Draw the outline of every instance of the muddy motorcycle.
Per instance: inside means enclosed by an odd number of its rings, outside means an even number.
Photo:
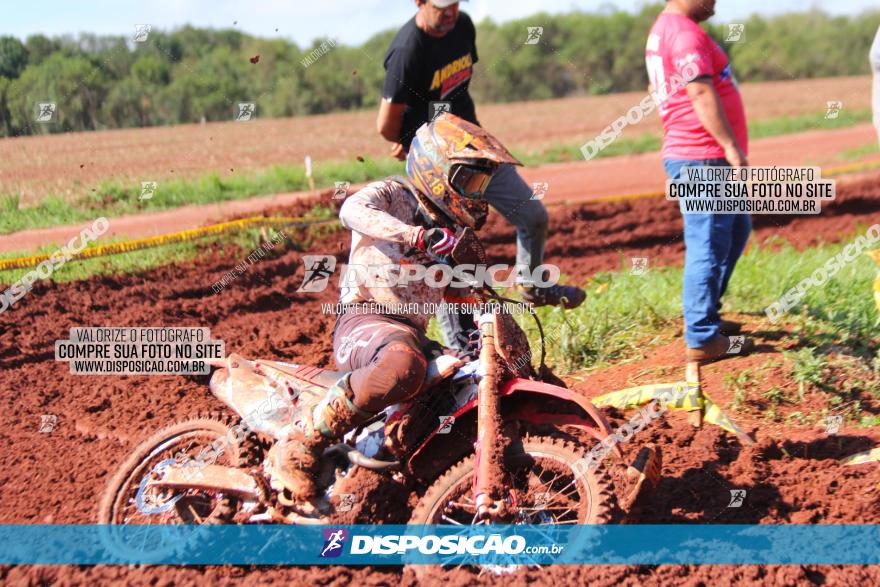
[[[624,463],[618,445],[599,467],[586,467],[584,458],[591,448],[613,434],[606,417],[585,398],[563,387],[544,365],[543,331],[541,335],[540,369],[533,369],[528,338],[508,311],[511,303],[487,288],[480,295],[488,310],[478,318],[473,347],[467,356],[440,355],[429,363],[422,391],[413,402],[388,407],[324,452],[318,484],[322,495],[308,504],[297,503],[282,489],[274,487],[263,463],[272,442],[285,438],[343,374],[322,368],[231,356],[217,364],[209,385],[213,394],[230,408],[234,418],[203,417],[172,424],[141,443],[111,478],[98,510],[100,524],[339,523],[341,513],[351,509],[353,496],[345,491],[346,482],[360,467],[385,475],[422,495],[409,520],[411,524],[609,524],[659,478],[660,453],[650,445],[637,450],[632,465]],[[485,262],[485,253],[472,233],[463,232],[452,256],[455,262]]]

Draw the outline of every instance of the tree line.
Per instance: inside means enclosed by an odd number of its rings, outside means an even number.
[[[11,36],[0,37],[0,136],[4,136],[232,120],[241,102],[254,102],[257,117],[285,117],[376,107],[381,94],[384,54],[397,29],[380,32],[356,47],[331,39],[316,39],[311,46],[301,48],[288,40],[259,38],[234,30],[203,29],[187,26],[173,31],[151,30],[144,42],[134,42],[131,36],[30,36],[23,41]],[[471,87],[477,103],[545,99],[582,94],[598,94],[645,89],[647,82],[643,61],[646,35],[662,4],[652,4],[633,14],[612,9],[589,13],[576,12],[560,15],[539,14],[498,25],[489,19],[477,24],[478,62]],[[855,16],[833,16],[814,10],[768,17],[754,15],[744,21],[743,37],[730,43],[727,23],[707,23],[706,30],[729,52],[739,81],[775,80],[869,74],[868,52],[880,22],[880,9]],[[526,45],[527,27],[543,26],[539,41]],[[55,103],[55,110],[38,122],[39,104]]]

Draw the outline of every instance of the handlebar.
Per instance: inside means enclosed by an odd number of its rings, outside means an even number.
[[[472,229],[465,227],[456,231],[457,242],[451,253],[438,261],[451,266],[459,263],[488,265],[485,251],[481,242]],[[541,343],[540,360],[540,367],[542,371],[546,369],[546,346],[544,333],[542,325],[536,313],[529,303],[501,296],[484,282],[480,287],[473,290],[477,297],[479,302],[495,301],[503,307],[506,302],[526,307],[529,311],[538,329]]]

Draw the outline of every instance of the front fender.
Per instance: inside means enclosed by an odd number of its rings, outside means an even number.
[[[611,426],[604,414],[586,398],[568,389],[543,382],[520,378],[515,378],[503,383],[500,393],[503,398],[518,393],[530,393],[553,397],[574,403],[585,411],[593,422],[581,424],[573,422],[565,422],[584,428],[600,441],[600,442],[612,434]],[[618,457],[622,456],[615,443],[614,447],[615,453]],[[570,415],[576,420],[586,420],[575,415]],[[548,416],[548,414],[539,412],[540,415]]]
[[[604,414],[586,398],[567,389],[546,383],[522,378],[514,378],[505,382],[499,390],[503,410],[510,407],[513,400],[521,396],[525,401],[505,413],[505,420],[520,420],[540,424],[572,425],[582,429],[601,442],[612,434],[611,426]],[[444,427],[439,425],[412,454],[408,463],[410,470],[416,470],[420,458],[436,451],[444,451],[443,441],[446,436],[438,432]],[[451,432],[456,432],[456,426],[460,426],[459,434],[464,433],[465,426],[461,425],[462,421],[474,423],[478,398],[475,398],[460,408],[453,414],[454,419]],[[571,412],[542,410],[541,398],[561,400],[572,404]],[[617,458],[622,458],[622,454],[616,442],[611,449]],[[468,417],[473,412],[474,418]],[[586,418],[580,411],[585,412]]]

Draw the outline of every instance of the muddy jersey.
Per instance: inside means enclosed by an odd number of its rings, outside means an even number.
[[[431,315],[424,312],[442,303],[444,288],[429,286],[424,279],[409,280],[405,286],[398,287],[400,268],[408,264],[421,264],[427,267],[434,265],[433,260],[417,250],[417,241],[420,231],[417,201],[406,188],[392,179],[371,183],[346,199],[340,211],[341,224],[352,232],[351,250],[348,267],[341,277],[340,303],[347,304],[365,302],[375,302],[386,308],[398,308],[402,310],[391,313],[403,316],[426,330]]]
[[[407,151],[418,128],[430,119],[430,102],[449,101],[451,113],[477,124],[474,104],[468,90],[473,68],[478,59],[475,42],[475,28],[469,16],[461,11],[454,28],[443,37],[432,37],[417,27],[414,17],[403,26],[391,43],[384,62],[386,73],[383,90],[383,97],[391,102],[406,105],[403,116],[400,142]]]

